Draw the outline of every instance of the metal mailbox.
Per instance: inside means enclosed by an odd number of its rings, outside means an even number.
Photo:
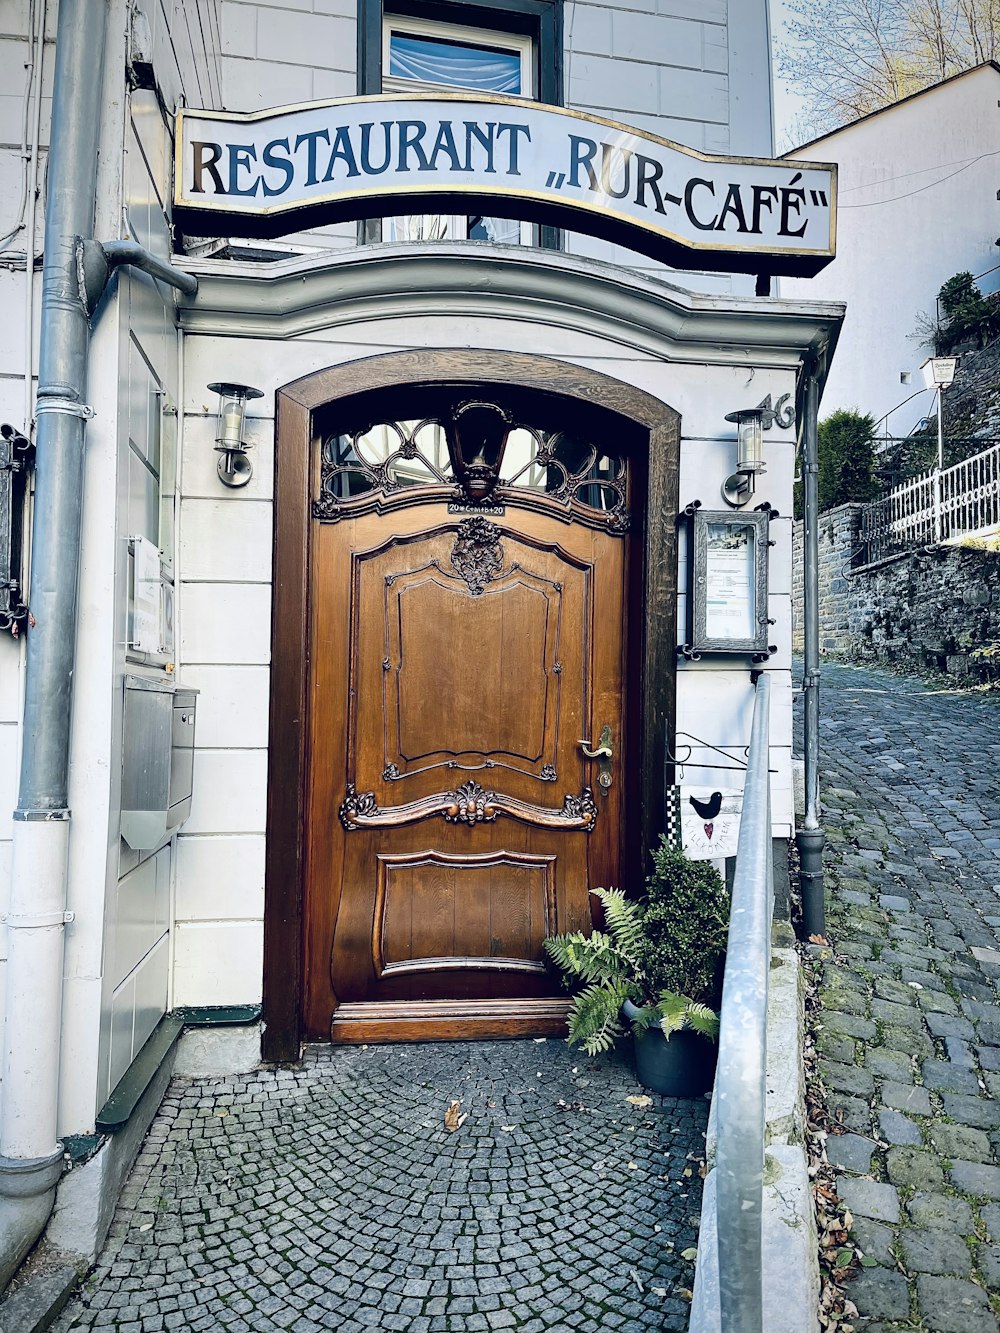
[[[121,836],[132,850],[151,851],[161,846],[190,814],[197,691],[185,688],[175,689],[141,677],[128,676],[125,680],[122,769]]]

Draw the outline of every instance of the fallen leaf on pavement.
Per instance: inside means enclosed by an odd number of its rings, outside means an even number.
[[[647,1095],[633,1095],[626,1098],[627,1102],[641,1108],[645,1108],[652,1105],[652,1098]]]
[[[452,1100],[445,1112],[444,1119],[445,1128],[450,1132],[458,1130],[468,1117],[468,1112],[461,1112],[461,1102],[458,1100]]]

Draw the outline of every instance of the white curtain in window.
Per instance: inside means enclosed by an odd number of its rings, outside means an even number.
[[[467,88],[516,95],[521,92],[521,60],[517,51],[504,52],[393,33],[390,40],[390,77],[400,78],[438,85]]]

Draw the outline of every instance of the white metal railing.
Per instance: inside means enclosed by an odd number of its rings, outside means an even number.
[[[717,1278],[717,1284],[699,1272],[689,1333],[763,1333],[762,1242],[768,987],[770,966],[773,887],[769,762],[770,677],[765,671],[757,682],[732,896],[721,1014],[718,1065],[713,1097],[716,1138],[714,1196],[706,1186],[706,1199],[714,1197],[718,1263],[705,1265]],[[701,1233],[705,1237],[712,1230],[703,1214]],[[707,1258],[699,1257],[699,1270]]]
[[[942,470],[932,469],[902,483],[862,509],[861,538],[864,545],[865,561],[869,563],[911,547],[942,542],[958,536],[1000,526],[1000,444]]]

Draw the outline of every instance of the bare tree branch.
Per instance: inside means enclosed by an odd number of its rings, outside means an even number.
[[[800,0],[792,6],[788,25],[789,41],[778,50],[781,70],[804,97],[808,108],[795,127],[813,138],[851,120],[880,109],[1000,53],[1000,0]]]

